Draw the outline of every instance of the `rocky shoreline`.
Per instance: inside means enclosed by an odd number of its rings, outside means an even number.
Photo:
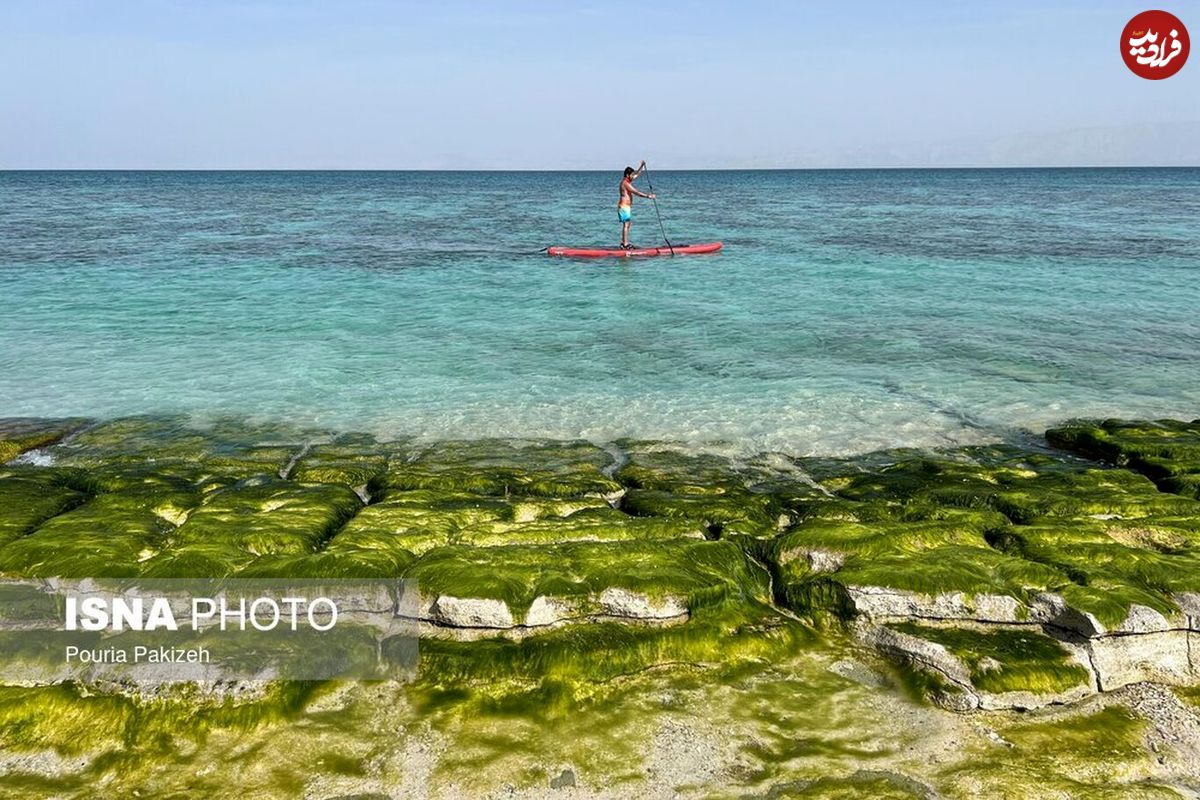
[[[428,443],[219,420],[201,428],[180,417],[135,417],[117,420],[0,420],[0,581],[100,577],[321,577],[404,578],[421,588],[415,619],[423,636],[420,692],[469,694],[478,701],[540,714],[557,703],[575,706],[613,682],[679,665],[727,668],[781,663],[835,638],[862,649],[919,696],[960,714],[1079,706],[1109,696],[1200,684],[1200,421],[1078,421],[1051,429],[1041,443],[963,447],[940,452],[890,451],[849,458],[799,458],[775,452],[734,458],[660,442],[459,441]],[[0,744],[21,750],[6,724],[0,695]],[[33,713],[21,730],[52,724]]]

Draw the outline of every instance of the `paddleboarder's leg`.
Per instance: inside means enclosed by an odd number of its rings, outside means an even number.
[[[619,221],[622,225],[621,247],[627,247],[629,243],[628,238],[631,221],[631,210],[630,206],[624,205],[618,205],[618,217]]]

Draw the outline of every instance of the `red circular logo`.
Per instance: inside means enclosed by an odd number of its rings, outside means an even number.
[[[1149,10],[1138,14],[1129,21],[1122,32],[1120,44],[1122,57],[1129,69],[1142,78],[1153,80],[1168,78],[1178,72],[1187,60],[1190,50],[1190,40],[1186,28],[1178,18],[1167,12],[1159,10]]]

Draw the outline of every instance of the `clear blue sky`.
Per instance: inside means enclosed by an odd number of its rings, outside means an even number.
[[[1200,164],[1200,54],[1172,79],[1151,82],[1132,76],[1119,58],[1118,39],[1127,19],[1149,6],[1171,10],[1200,38],[1200,2],[1062,0],[991,2],[623,2],[495,0],[424,2],[270,0],[171,2],[1,0],[0,16],[0,168],[611,168],[644,156],[659,167],[918,166],[1057,164]]]

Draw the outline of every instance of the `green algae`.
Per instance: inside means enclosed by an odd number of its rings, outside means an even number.
[[[798,613],[813,614],[827,609],[844,618],[853,612],[845,590],[851,586],[877,586],[929,595],[948,593],[1005,595],[1024,602],[1032,594],[1069,583],[1066,576],[1050,566],[1018,558],[991,548],[988,539],[1009,528],[1003,517],[995,513],[958,510],[942,519],[908,522],[816,522],[803,524],[776,538],[763,552],[764,558],[776,566],[785,602]]]
[[[1185,475],[1171,476],[1160,480],[1159,485],[1163,490],[1179,494],[1183,496],[1200,500],[1200,472]]]
[[[811,784],[813,776],[841,772],[850,765],[883,761],[894,753],[899,743],[885,737],[870,736],[855,713],[862,711],[855,702],[867,691],[824,667],[790,658],[782,660],[770,669],[747,674],[728,681],[729,708],[722,708],[722,724],[732,728],[742,723],[754,733],[739,749],[754,766],[742,778],[749,784],[773,785],[772,792],[799,790]],[[837,652],[837,644],[822,641],[827,651]],[[806,777],[795,781],[797,772]]]
[[[14,470],[0,476],[0,546],[30,533],[46,520],[66,512],[86,501],[87,494],[70,485],[71,481],[58,470]]]
[[[1194,686],[1192,687],[1177,687],[1173,689],[1177,696],[1182,700],[1195,708],[1197,712],[1200,712],[1200,686]]]
[[[1080,421],[1046,431],[1046,439],[1055,446],[1135,470],[1156,481],[1161,489],[1200,500],[1200,419],[1189,423],[1172,420],[1136,421],[1109,419],[1097,422]]]
[[[440,441],[406,461],[391,459],[384,481],[387,491],[425,489],[495,496],[520,495],[555,498],[609,495],[621,491],[621,485],[603,474],[613,456],[593,444],[582,442],[523,442],[506,440]]]
[[[361,499],[348,487],[332,484],[295,484],[275,479],[262,484],[239,486],[212,493],[204,498],[203,503],[189,513],[183,524],[168,531],[162,551],[151,557],[139,572],[145,577],[164,578],[226,577],[234,574],[261,557],[280,557],[262,562],[259,572],[284,578],[278,571],[287,563],[310,577],[317,568],[316,564],[302,566],[299,557],[314,556],[361,507]],[[349,578],[352,571],[345,553],[319,561]],[[361,577],[376,576],[389,562],[373,554],[365,560]]]
[[[255,560],[255,555],[231,542],[217,541],[213,542],[198,542],[166,549],[147,561],[139,573],[141,577],[158,579],[213,578],[229,577]]]
[[[850,555],[872,556],[893,553],[911,553],[948,545],[987,547],[986,536],[994,531],[1007,529],[1008,523],[1004,517],[996,513],[956,511],[938,519],[908,522],[890,521],[869,523],[825,521],[810,522],[796,527],[776,539],[774,549],[784,561],[789,551],[818,549]]]
[[[550,788],[554,776],[569,767],[587,785],[611,787],[626,785],[634,792],[643,777],[639,763],[652,736],[652,724],[659,710],[647,703],[643,691],[653,689],[673,676],[656,673],[646,678],[638,675],[604,684],[584,697],[561,702],[562,693],[551,689],[538,693],[550,702],[529,703],[530,713],[521,713],[516,706],[490,702],[464,692],[455,703],[422,708],[421,715],[431,720],[437,734],[454,743],[439,760],[427,793],[439,797],[438,786],[452,785],[463,795],[485,797],[500,784],[532,790]],[[430,691],[419,685],[409,692],[419,698]]]
[[[939,493],[944,504],[971,506],[977,505],[976,497],[985,499],[1000,488],[1003,478],[1025,475],[1028,471],[1019,467],[986,467],[965,459],[920,457],[905,459],[877,470],[868,472],[854,471],[844,475],[829,475],[820,482],[842,498],[859,501],[888,501],[899,502],[928,501],[930,494]]]
[[[404,576],[417,582],[422,594],[499,600],[505,602],[514,615],[523,615],[538,596],[584,600],[613,587],[643,594],[656,601],[671,597],[686,599],[689,610],[721,598],[766,600],[766,576],[750,562],[740,548],[729,542],[669,540],[656,542],[578,542],[547,546],[514,546],[490,548],[448,547],[435,549],[422,556]]]
[[[699,533],[694,527],[671,521],[637,520],[614,510],[603,500],[596,498],[503,498],[459,492],[417,490],[388,492],[387,499],[363,509],[336,537],[336,542],[351,542],[368,547],[394,543],[417,554],[422,554],[436,547],[459,544],[482,546],[590,541],[674,538]]]
[[[713,495],[746,489],[747,477],[738,473],[729,459],[714,454],[690,453],[678,448],[658,443],[623,440],[617,443],[625,452],[627,460],[616,472],[616,476],[622,483],[635,488],[679,494]]]
[[[1118,464],[1138,466],[1146,459],[1156,459],[1184,464],[1200,461],[1200,419],[1189,423],[1172,420],[1160,420],[1149,422],[1108,419],[1095,423],[1080,421],[1046,431],[1046,438],[1052,445]]]
[[[162,755],[170,751],[176,738],[200,739],[214,729],[250,730],[258,725],[294,716],[319,691],[320,683],[275,681],[264,686],[261,697],[252,700],[210,699],[186,687],[175,695],[159,699],[140,699],[113,693],[97,693],[72,683],[35,687],[0,686],[0,741],[5,749],[26,750],[50,749],[64,755],[78,755],[113,748],[122,759],[135,759],[137,751]]]
[[[92,466],[107,462],[112,459],[133,457],[162,459],[171,458],[198,460],[209,454],[212,447],[211,440],[192,428],[185,416],[131,416],[102,422],[78,433],[68,442],[52,449],[57,461],[84,466]]]
[[[108,490],[126,488],[125,480],[138,480],[139,476],[153,473],[170,474],[196,484],[215,482],[223,486],[253,477],[276,477],[302,449],[301,442],[314,433],[274,426],[252,426],[233,420],[219,420],[208,426],[199,426],[184,416],[137,416],[108,421],[85,429],[48,451],[56,464],[89,468]]]
[[[1076,662],[1059,642],[1035,629],[999,629],[987,631],[906,623],[890,624],[891,629],[942,645],[968,668],[973,686],[979,690],[994,693],[1024,691],[1040,694],[1060,693],[1088,682],[1090,675],[1084,666]]]
[[[361,499],[347,487],[330,484],[294,484],[281,481],[273,481],[265,484],[236,487],[210,495],[171,536],[172,544],[180,547],[211,542],[225,542],[244,549],[253,555],[276,554],[301,554],[314,552],[329,539],[362,507]]]
[[[1025,601],[1033,593],[1062,586],[1066,583],[1061,573],[1040,564],[1027,562],[995,551],[977,547],[948,546],[926,550],[916,555],[889,554],[871,558],[849,559],[833,577],[846,585],[863,586],[882,586],[929,595],[951,592],[962,592],[969,595],[984,594],[1002,595]]]
[[[1125,517],[1138,517],[1168,514],[1200,515],[1200,504],[1188,499],[1159,492],[1153,483],[1145,477],[1126,470],[1087,469],[1073,474],[1053,474],[1030,481],[1026,486],[1016,487],[1000,493],[996,500],[996,507],[1017,522],[1026,523],[1043,516],[1080,517],[1099,515],[1115,515]]]
[[[159,551],[165,544],[166,534],[173,529],[172,519],[179,508],[185,508],[198,501],[198,496],[185,492],[165,493],[141,490],[100,494],[72,510],[48,520],[31,533],[0,547],[0,572],[16,576],[37,577],[117,577],[137,574],[143,562]]]
[[[825,777],[808,782],[798,782],[790,786],[779,787],[770,794],[773,800],[856,800],[863,798],[874,798],[878,800],[925,800],[930,796],[927,791],[912,788],[912,781],[903,781],[897,777],[883,776],[867,771],[862,771],[842,778]]]
[[[232,778],[233,771],[254,763],[262,742],[241,753],[223,743],[258,736],[283,735],[325,687],[314,683],[276,681],[262,687],[252,700],[212,697],[186,686],[160,698],[138,698],[114,693],[90,691],[76,684],[36,687],[0,686],[0,749],[10,754],[54,753],[66,769],[54,776],[22,771],[19,764],[0,775],[0,791],[10,797],[94,797],[98,786],[104,786],[107,796],[224,796],[234,784],[243,795],[284,798],[294,796],[305,780],[271,774],[251,780]],[[213,771],[195,757],[204,747],[219,746],[229,751],[220,771]],[[310,725],[300,740],[310,746],[318,736]],[[160,786],[166,779],[172,788],[156,791],[148,787]],[[312,774],[312,764],[305,764],[304,772]],[[172,763],[182,770],[163,770]],[[267,773],[278,772],[264,764]]]
[[[887,506],[925,505],[996,509],[1020,524],[1042,516],[1081,517],[1093,515],[1118,515],[1127,517],[1200,513],[1200,507],[1187,499],[1163,494],[1146,477],[1123,469],[1100,469],[1069,460],[999,448],[983,451],[979,448],[968,448],[936,457],[909,458],[874,472],[858,472],[825,478],[822,483],[841,499]]]
[[[238,578],[335,578],[340,579],[397,578],[402,576],[407,568],[415,561],[416,556],[404,549],[352,548],[331,549],[315,554],[263,555],[245,564],[236,573]]]
[[[735,674],[737,670],[778,660],[816,641],[810,629],[778,615],[765,605],[726,600],[697,606],[686,625],[659,627],[606,622],[557,629],[517,640],[499,637],[467,642],[429,638],[421,643],[419,676],[412,689],[426,710],[443,707],[497,715],[555,719],[579,711],[583,703],[596,701],[651,672],[668,676],[698,670]]]
[[[1199,514],[1132,473],[1001,448],[977,448],[929,457],[893,453],[809,470],[826,481],[823,492],[788,473],[777,459],[670,458],[634,452],[621,478],[629,487],[622,514],[595,496],[613,491],[608,453],[590,446],[511,445],[490,456],[491,444],[464,443],[424,451],[346,440],[314,447],[297,461],[287,482],[273,478],[299,451],[306,437],[234,425],[203,430],[182,423],[173,433],[129,422],[127,430],[145,441],[129,456],[117,428],[52,447],[59,462],[88,469],[0,471],[0,526],[9,495],[32,515],[16,520],[17,539],[0,548],[0,567],[15,544],[16,574],[39,572],[57,547],[66,561],[87,555],[83,570],[102,561],[146,574],[388,577],[417,575],[421,586],[456,596],[497,596],[519,609],[539,595],[582,599],[609,586],[688,600],[688,622],[661,628],[609,622],[568,626],[519,640],[423,641],[423,676],[406,692],[419,707],[404,719],[362,709],[333,713],[244,711],[246,722],[214,716],[201,738],[231,742],[245,733],[254,744],[231,745],[221,772],[186,777],[202,766],[174,737],[154,751],[112,743],[102,731],[122,729],[125,711],[84,712],[88,696],[55,706],[45,717],[0,714],[0,744],[23,729],[30,738],[15,749],[56,748],[52,725],[75,718],[96,728],[73,752],[89,761],[83,772],[55,778],[22,773],[0,776],[0,789],[31,795],[86,794],[97,777],[116,793],[136,787],[215,795],[237,782],[249,796],[286,797],[313,791],[312,776],[367,778],[401,727],[441,716],[453,740],[436,773],[449,781],[478,769],[480,789],[501,774],[514,786],[545,786],[557,772],[546,751],[585,769],[601,764],[608,781],[643,785],[638,760],[658,718],[650,700],[593,723],[609,697],[626,687],[677,686],[686,678],[745,699],[745,685],[734,666],[777,664],[798,653],[825,649],[810,629],[768,608],[767,576],[749,555],[773,569],[776,594],[797,610],[845,611],[845,587],[860,585],[1015,596],[1050,588],[1086,611],[1111,602],[1106,621],[1135,601],[1167,611],[1167,593],[1189,584]],[[854,772],[863,759],[892,759],[902,746],[845,718],[800,685],[825,686],[809,674],[761,699],[776,709],[794,700],[795,712],[773,714],[757,703],[744,724],[769,726],[772,736],[753,735],[744,755],[762,771],[747,777],[781,797],[916,791],[891,777]],[[1034,765],[1038,780],[1021,778],[1022,761],[1009,759],[1000,770],[986,762],[1000,751],[983,750],[930,783],[950,796],[1159,795],[1140,747],[1110,753],[1111,771],[1076,754],[1090,739],[1021,737],[1024,722],[1002,732],[1020,748],[1040,747],[1064,760],[1064,776],[1052,773],[1049,759]],[[1053,685],[1056,667],[1014,643],[958,642],[960,657],[988,666],[978,680],[1005,686]],[[306,755],[301,767],[266,767],[266,729]],[[66,534],[82,520],[58,522],[84,510],[113,540]],[[816,549],[840,554],[837,569],[816,571],[802,553]],[[345,492],[364,485],[379,502],[365,507]],[[51,500],[38,511],[30,495],[44,487]],[[781,513],[799,523],[774,538]],[[274,490],[301,500],[274,507]],[[678,539],[703,532],[729,541]]]
[[[771,495],[741,490],[732,490],[719,494],[677,493],[651,489],[632,489],[622,498],[621,509],[631,514],[648,517],[663,517],[689,521],[716,535],[731,535],[736,534],[765,537],[777,534],[781,511],[778,501]]]
[[[1069,576],[1073,582],[1058,589],[1071,607],[1091,613],[1106,626],[1115,626],[1125,619],[1132,604],[1143,605],[1168,615],[1180,613],[1170,597],[1171,593],[1200,590],[1200,543],[1192,530],[1160,524],[1148,530],[1124,523],[1093,521],[1072,521],[1065,524],[1054,519],[1046,519],[1031,525],[1014,527],[1004,541],[1005,548],[1027,560],[1051,566]],[[1156,539],[1177,545],[1165,551],[1151,544]]]
[[[388,463],[387,454],[370,452],[370,445],[366,447],[367,452],[363,452],[363,447],[344,444],[316,445],[298,459],[288,476],[292,480],[309,483],[337,483],[352,487],[365,487],[372,495],[382,491]]]
[[[962,686],[952,682],[939,672],[919,666],[910,658],[894,658],[889,665],[888,673],[904,696],[914,703],[927,705],[931,704],[947,709],[956,707],[965,691]]]
[[[363,542],[383,542],[402,539],[405,548],[419,554],[435,547],[451,544],[461,529],[474,524],[512,520],[512,506],[503,499],[462,492],[416,490],[412,491],[390,491],[384,501],[367,506],[347,524],[339,536],[344,540],[348,538]]]
[[[684,538],[704,538],[704,527],[684,519],[632,517],[610,508],[583,510],[565,517],[543,519],[527,522],[507,522],[495,521],[470,525],[460,530],[453,540],[455,544],[483,547],[511,545],[548,545],[572,542],[608,542],[665,540]]]
[[[802,627],[785,621],[771,650],[762,650],[759,636],[745,635],[746,660],[740,669],[725,665],[739,651],[720,648],[720,628],[695,653],[712,661],[669,661],[667,668],[614,670],[607,680],[509,681],[503,654],[473,654],[469,643],[435,643],[456,649],[431,656],[417,684],[359,684],[340,701],[325,688],[292,704],[252,703],[226,721],[215,713],[193,734],[185,717],[173,722],[179,733],[157,738],[158,724],[131,728],[120,711],[110,719],[77,705],[79,696],[15,722],[23,730],[18,748],[7,747],[4,691],[0,689],[0,746],[33,755],[80,732],[75,771],[54,777],[12,771],[0,776],[0,791],[12,797],[87,796],[99,785],[116,796],[245,796],[260,797],[405,795],[405,787],[429,797],[485,796],[496,791],[544,790],[563,768],[571,767],[583,791],[621,786],[632,797],[654,792],[717,797],[784,797],[808,790],[840,796],[881,796],[906,791],[917,797],[1173,797],[1150,783],[1154,761],[1139,746],[1140,720],[1075,717],[1050,723],[1025,716],[959,721],[954,715],[886,699],[886,691],[855,684],[825,669],[838,652],[834,643],[814,640]],[[715,755],[719,771],[683,774],[683,785],[664,784],[658,734],[687,729],[676,768],[686,771]],[[972,732],[980,724],[997,725],[1019,755]],[[530,654],[521,677],[537,675],[539,657]],[[1094,736],[1056,736],[1077,727],[1096,728]],[[590,660],[601,671],[608,664],[602,654]],[[684,627],[647,633],[682,635]],[[457,665],[438,680],[442,664]],[[1098,759],[1090,753],[1094,743],[1103,746]],[[416,770],[417,788],[406,780]]]
[[[998,730],[1009,747],[973,747],[965,750],[962,760],[940,772],[935,783],[946,794],[1011,798],[1170,798],[1177,799],[1179,795],[1171,789],[1150,783],[1153,760],[1142,742],[1147,723],[1123,707],[1109,706],[1090,713],[1074,714],[1045,721],[1026,722],[1019,720]]]
[[[58,419],[14,418],[0,418],[0,464],[10,461],[24,452],[53,444],[87,424],[88,420],[80,418]]]

